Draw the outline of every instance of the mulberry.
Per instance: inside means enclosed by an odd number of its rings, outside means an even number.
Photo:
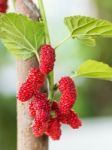
[[[42,74],[38,68],[32,68],[29,73],[27,79],[25,83],[23,83],[19,90],[17,97],[20,101],[24,102],[30,99],[43,85],[45,80],[45,76]]]
[[[31,84],[26,82],[27,83],[23,83],[19,90],[17,97],[21,102],[24,102],[30,99],[33,95],[33,88]]]
[[[81,126],[81,122],[77,114],[78,113],[73,112],[75,111],[70,110],[68,114],[64,115],[66,114],[62,114],[60,118],[60,120],[62,123],[70,125],[72,128],[76,129],[80,127]]]
[[[68,113],[68,112],[72,107],[76,100],[77,94],[74,82],[70,77],[64,77],[59,81],[59,85],[58,86],[61,93],[62,94],[59,102],[59,106],[61,113],[66,113],[64,114]]]
[[[55,57],[55,50],[49,45],[46,45],[42,46],[42,47],[40,51],[40,70],[43,74],[47,74],[52,71],[54,67]]]
[[[36,115],[36,118],[43,119],[44,119],[44,122],[46,117],[46,120],[49,118],[50,114],[50,105],[48,100],[45,95],[45,94],[39,92],[38,91],[34,97],[33,101],[29,104],[29,114],[31,117],[35,117]]]

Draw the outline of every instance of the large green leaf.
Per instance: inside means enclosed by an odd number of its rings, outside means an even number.
[[[112,24],[111,22],[100,19],[96,19],[91,17],[81,16],[73,16],[69,17],[66,17],[65,19],[65,23],[69,29],[71,33],[72,38],[78,38],[80,40],[84,39],[86,43],[86,39],[87,39],[87,43],[89,43],[89,45],[94,45],[95,43],[94,39],[97,37],[101,36],[104,37],[112,37]],[[92,41],[93,38],[93,43]]]
[[[79,69],[73,74],[73,77],[81,77],[79,76],[90,78],[96,78],[100,79],[111,80],[112,82],[112,67],[111,67],[108,65],[101,62],[100,62],[93,60],[87,60],[87,61],[80,65]]]
[[[0,38],[4,44],[7,49],[17,57],[18,57],[25,60],[33,56],[40,47],[44,42],[45,37],[44,34],[44,24],[41,22],[33,21],[25,16],[12,13],[8,13],[10,14],[5,14],[0,16]]]

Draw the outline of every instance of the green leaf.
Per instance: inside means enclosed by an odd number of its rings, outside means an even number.
[[[31,58],[39,49],[42,44],[44,44],[45,37],[44,32],[44,24],[41,22],[33,21],[25,16],[12,13],[8,13],[10,14],[2,14],[0,17],[0,38],[4,44],[7,49],[17,57],[25,60]]]
[[[68,28],[70,31],[72,38],[77,38],[81,40],[86,40],[86,38],[88,42],[86,42],[90,44],[88,45],[95,45],[95,41],[94,39],[98,37],[112,37],[112,23],[108,21],[100,19],[92,18],[93,17],[79,16],[73,16],[69,17],[66,17],[65,19],[65,23]]]
[[[73,74],[73,77],[78,77],[82,76],[80,77],[94,78],[103,79],[112,81],[112,67],[111,67],[108,65],[101,62],[100,62],[93,60],[87,60],[87,61],[80,65],[79,69]]]
[[[95,39],[91,38],[93,37],[84,36],[86,37],[82,36],[79,36],[78,39],[83,43],[88,46],[94,47],[95,45],[96,47],[96,43]]]

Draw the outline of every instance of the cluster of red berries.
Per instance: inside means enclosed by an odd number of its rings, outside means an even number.
[[[41,92],[41,88],[44,84],[45,79],[46,75],[47,74],[52,71],[54,67],[55,57],[55,50],[49,45],[44,45],[40,50],[40,67],[38,68],[32,68],[29,73],[25,83],[23,83],[19,90],[17,98],[21,101],[24,102],[32,98],[33,96],[33,98],[29,105],[29,115],[34,119],[31,127],[32,127],[33,134],[37,137],[41,136],[44,134],[48,135],[50,137],[54,140],[58,140],[60,138],[61,134],[61,127],[62,123],[70,125],[71,127],[75,129],[80,127],[81,126],[81,122],[77,115],[72,109],[73,105],[75,102],[77,95],[76,89],[73,80],[69,77],[63,77],[59,82],[58,87],[61,93],[61,97],[59,101],[59,102],[49,100],[47,97],[47,94]]]
[[[2,13],[6,13],[7,7],[8,9],[7,2],[9,0],[0,0],[0,12]]]

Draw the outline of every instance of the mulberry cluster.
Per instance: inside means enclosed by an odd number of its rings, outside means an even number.
[[[60,138],[61,134],[61,126],[62,124],[66,124],[70,126],[75,129],[80,127],[81,126],[81,122],[76,113],[72,110],[73,104],[74,104],[76,100],[77,94],[74,82],[73,81],[70,77],[63,77],[59,82],[58,87],[61,93],[61,96],[59,102],[56,102],[47,98],[47,94],[41,92],[41,88],[42,88],[45,82],[45,79],[48,73],[52,71],[54,67],[55,57],[55,52],[53,48],[49,45],[44,45],[40,50],[40,64],[39,68],[34,67],[30,70],[25,82],[22,84],[18,92],[17,98],[22,102],[25,102],[32,98],[31,102],[29,104],[28,113],[29,111],[29,116],[33,118],[33,121],[31,126],[33,133],[35,137],[39,137],[45,134],[52,138],[53,140],[57,140]]]
[[[0,12],[2,13],[6,13],[7,8],[8,8],[7,4],[7,0],[0,0]]]

